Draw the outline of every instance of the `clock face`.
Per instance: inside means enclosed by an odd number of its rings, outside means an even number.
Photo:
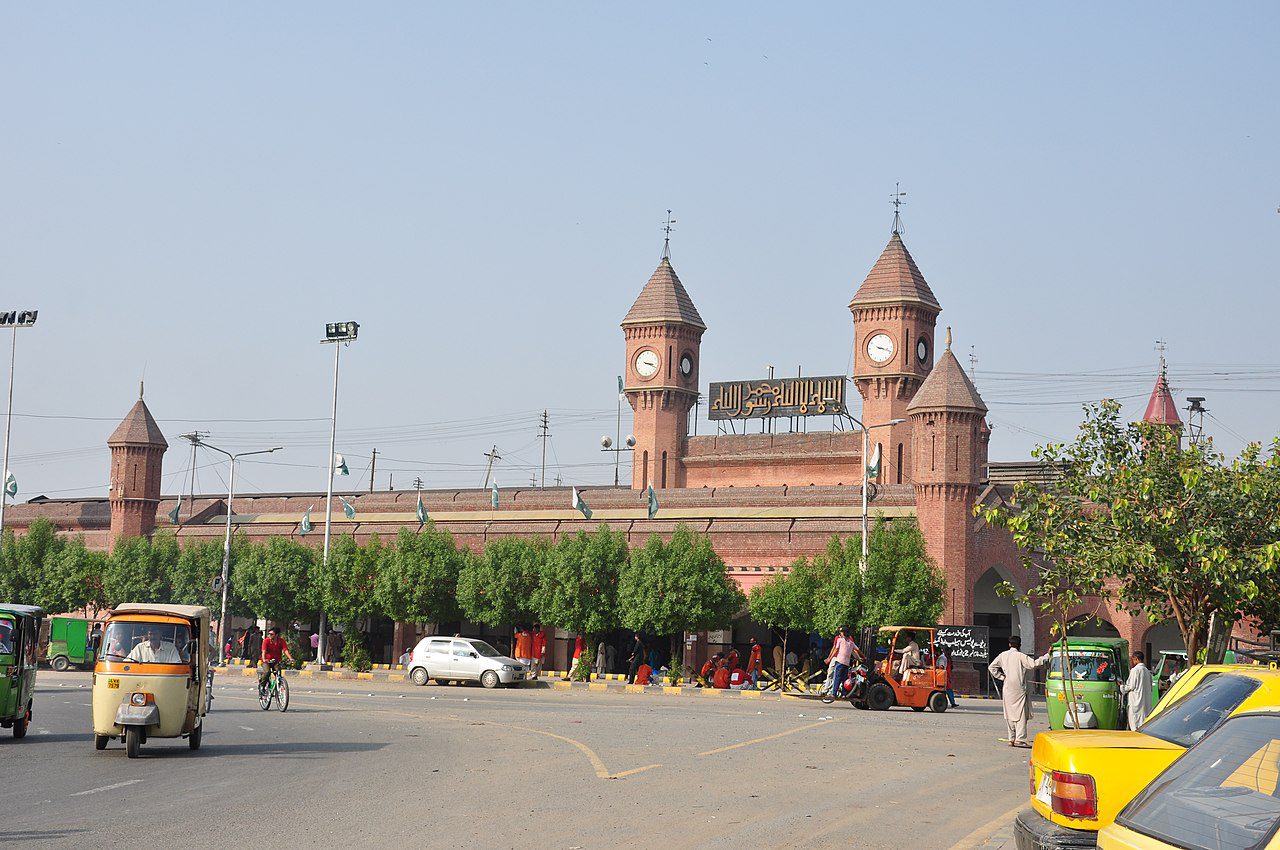
[[[691,355],[687,353],[682,355],[679,366],[682,376],[688,379],[691,375],[693,370],[693,361]]]
[[[637,355],[634,362],[634,369],[639,376],[646,379],[654,376],[658,372],[660,363],[657,353],[652,350],[646,349]]]
[[[885,333],[877,333],[869,339],[866,349],[870,359],[877,364],[885,363],[893,357],[895,347],[893,339]]]
[[[922,337],[917,341],[917,355],[919,360],[922,364],[928,361],[929,350],[928,341]]]

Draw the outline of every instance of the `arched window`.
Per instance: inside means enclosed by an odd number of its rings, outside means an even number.
[[[649,480],[648,476],[649,472],[649,463],[648,452],[644,451],[642,454],[642,490],[647,490],[649,485]]]
[[[665,450],[662,454],[661,465],[661,483],[660,487],[664,490],[667,486],[667,453]]]
[[[900,442],[897,447],[896,456],[896,483],[899,484],[903,483],[903,469],[904,447],[903,443]]]

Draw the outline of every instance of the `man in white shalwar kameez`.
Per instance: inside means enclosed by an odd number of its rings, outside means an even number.
[[[989,665],[989,671],[992,677],[1002,682],[1002,697],[1003,713],[1008,726],[1010,746],[1026,748],[1030,746],[1027,740],[1027,724],[1032,715],[1029,695],[1031,679],[1027,674],[1047,663],[1050,658],[1049,654],[1033,659],[1020,651],[1021,641],[1019,636],[1010,636],[1009,641],[1010,648],[995,658]]]
[[[1136,650],[1131,657],[1132,666],[1128,679],[1121,686],[1121,691],[1126,697],[1129,728],[1134,731],[1145,721],[1151,709],[1153,682],[1151,673],[1145,665],[1145,654]]]

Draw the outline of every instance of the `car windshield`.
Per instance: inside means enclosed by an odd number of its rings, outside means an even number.
[[[190,630],[186,624],[153,622],[113,621],[107,625],[102,641],[102,656],[104,660],[140,663],[182,664],[189,663]]]
[[[497,650],[487,643],[481,640],[472,640],[471,643],[475,651],[482,657],[499,657],[502,655]]]
[[[1114,682],[1116,670],[1110,652],[1087,650],[1068,650],[1068,660],[1071,677],[1077,681],[1100,682]],[[1062,678],[1062,656],[1056,649],[1051,660],[1050,677]]]
[[[1280,715],[1239,715],[1189,751],[1144,789],[1116,818],[1122,826],[1188,850],[1244,850],[1264,846],[1280,825]]]
[[[13,650],[12,643],[12,635],[15,629],[15,621],[8,619],[0,619],[0,654],[11,654]]]
[[[1242,704],[1244,700],[1260,686],[1260,682],[1252,677],[1237,675],[1219,675],[1202,682],[1174,704],[1144,724],[1138,731],[1183,747],[1190,747],[1219,724]]]

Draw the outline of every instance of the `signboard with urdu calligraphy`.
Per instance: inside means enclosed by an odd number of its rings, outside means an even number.
[[[989,631],[987,626],[959,625],[938,625],[935,642],[946,646],[953,662],[974,662],[987,663],[990,659],[990,648]]]
[[[845,391],[846,379],[842,376],[828,376],[755,380],[711,383],[709,393],[710,404],[708,418],[713,420],[832,415],[843,415],[845,411]]]

